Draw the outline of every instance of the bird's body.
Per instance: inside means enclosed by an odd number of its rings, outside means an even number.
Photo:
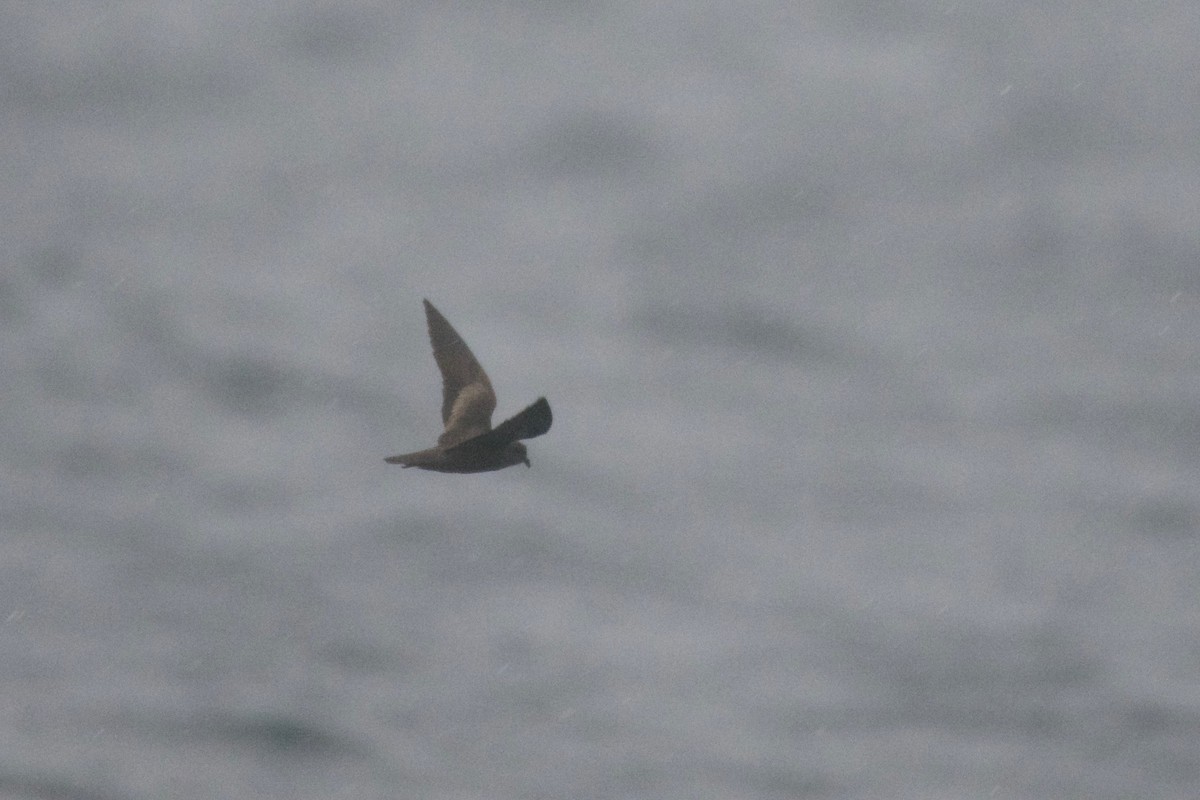
[[[521,443],[517,442],[503,450],[470,449],[448,450],[436,447],[386,458],[387,463],[399,464],[405,467],[414,467],[427,470],[450,473],[472,473],[498,470],[520,463],[528,463],[526,450]]]
[[[496,404],[495,393],[486,374],[462,338],[429,301],[425,299],[424,304],[434,356],[443,378],[443,398],[442,415],[445,428],[435,447],[386,458],[387,463],[441,472],[466,473],[493,471],[520,463],[530,464],[525,446],[518,440],[536,437],[548,431],[552,422],[551,408],[545,398],[541,398],[519,413],[493,429],[490,420]]]

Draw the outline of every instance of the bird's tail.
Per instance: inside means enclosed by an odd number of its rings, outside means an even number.
[[[392,456],[384,459],[386,463],[393,464],[398,464],[405,468],[420,466],[428,461],[430,456],[437,450],[423,450],[409,453]]]

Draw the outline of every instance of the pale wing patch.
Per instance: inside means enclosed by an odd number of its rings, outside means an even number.
[[[486,432],[491,428],[490,419],[495,407],[496,399],[489,385],[478,383],[472,383],[462,387],[450,409],[444,433],[437,439],[440,446],[449,447]]]

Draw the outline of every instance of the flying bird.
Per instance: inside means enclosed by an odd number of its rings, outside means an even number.
[[[496,397],[488,377],[461,336],[428,300],[423,300],[434,357],[443,378],[442,417],[445,429],[435,447],[385,458],[387,463],[447,473],[471,473],[497,470],[520,463],[530,466],[526,448],[520,440],[540,436],[550,429],[553,420],[549,404],[544,396],[511,418],[492,429],[491,417],[496,405]]]

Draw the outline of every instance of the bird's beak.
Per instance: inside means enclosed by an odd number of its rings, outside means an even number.
[[[531,468],[531,463],[527,456],[526,458],[523,459],[523,461],[527,467],[527,468]]]

